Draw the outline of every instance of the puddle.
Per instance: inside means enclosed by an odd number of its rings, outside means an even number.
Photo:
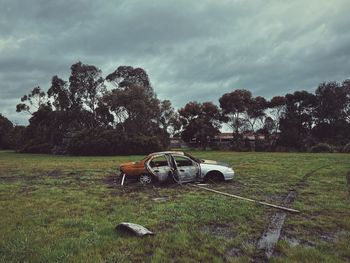
[[[264,232],[260,239],[259,240],[257,245],[257,249],[260,250],[264,251],[265,255],[269,258],[273,255],[274,248],[279,239],[282,227],[284,223],[286,217],[286,213],[284,212],[277,212],[273,217],[268,227]]]

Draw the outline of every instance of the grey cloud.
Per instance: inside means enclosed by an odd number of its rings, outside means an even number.
[[[149,74],[153,85],[160,99],[170,99],[176,107],[181,107],[190,100],[204,101],[209,100],[216,102],[222,94],[237,88],[248,88],[256,95],[262,95],[269,98],[275,95],[282,95],[297,89],[314,90],[321,81],[349,79],[350,32],[348,12],[350,4],[347,0],[326,1],[312,0],[306,2],[301,0],[289,2],[275,0],[185,1],[95,1],[86,0],[72,1],[64,0],[58,1],[36,0],[27,1],[11,0],[0,0],[0,5],[5,8],[0,9],[0,111],[11,118],[23,121],[28,117],[14,113],[15,104],[19,101],[19,97],[29,91],[34,85],[41,85],[45,90],[49,85],[52,75],[57,74],[64,78],[68,77],[71,64],[80,61],[100,67],[105,75],[123,64],[143,67]]]

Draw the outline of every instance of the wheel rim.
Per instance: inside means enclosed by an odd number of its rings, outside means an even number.
[[[149,175],[141,175],[140,178],[140,182],[143,184],[150,184],[152,180],[152,177]]]

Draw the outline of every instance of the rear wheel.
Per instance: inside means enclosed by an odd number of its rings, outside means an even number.
[[[151,184],[154,180],[153,176],[149,174],[142,174],[141,176],[140,174],[139,180],[141,184],[146,185]]]

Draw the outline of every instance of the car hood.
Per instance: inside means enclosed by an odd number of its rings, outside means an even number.
[[[215,165],[219,165],[221,166],[232,167],[228,164],[223,162],[220,162],[212,160],[202,160],[202,164]]]

